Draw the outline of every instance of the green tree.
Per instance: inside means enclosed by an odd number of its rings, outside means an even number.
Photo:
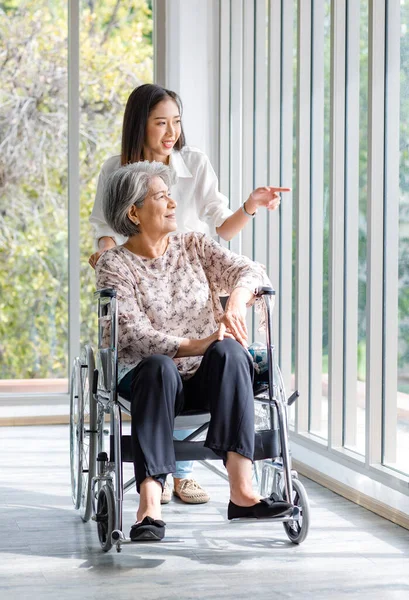
[[[15,0],[0,3],[0,331],[0,378],[67,377],[68,293],[67,146],[67,3],[61,0],[50,3],[46,0]],[[152,81],[152,16],[150,3],[143,0],[108,0],[103,3],[90,1],[82,3],[80,42],[80,101],[81,109],[80,136],[81,202],[81,309],[83,341],[94,338],[96,333],[92,293],[95,287],[94,274],[87,262],[94,246],[88,220],[95,192],[96,177],[103,162],[109,155],[119,150],[121,123],[125,101],[131,90],[141,83]]]

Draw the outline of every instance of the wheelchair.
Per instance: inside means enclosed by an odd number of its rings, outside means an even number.
[[[135,478],[123,481],[123,463],[132,462],[131,436],[122,434],[123,415],[130,415],[130,403],[117,394],[118,302],[115,290],[103,289],[95,293],[98,305],[98,345],[96,356],[90,345],[85,346],[80,356],[74,360],[71,379],[70,402],[70,457],[72,500],[83,521],[95,520],[97,526],[98,538],[103,551],[108,552],[114,545],[119,553],[123,544],[132,543],[123,533],[122,521],[124,493],[135,485]],[[290,515],[267,519],[271,522],[281,522],[290,541],[297,545],[304,541],[308,533],[310,518],[308,497],[296,471],[292,469],[288,437],[287,409],[300,396],[296,390],[287,400],[282,376],[276,360],[272,332],[272,316],[275,294],[272,288],[265,287],[258,289],[258,296],[263,298],[266,327],[268,378],[256,386],[254,395],[255,415],[255,440],[254,473],[262,498],[274,493],[279,498],[291,503],[293,507]],[[207,431],[210,413],[193,413],[183,414],[175,418],[175,429],[195,430],[182,440],[174,440],[176,460],[196,460],[226,480],[226,471],[214,463],[222,459],[197,440]],[[103,344],[104,322],[110,322],[110,340]],[[109,429],[106,422],[109,415]]]

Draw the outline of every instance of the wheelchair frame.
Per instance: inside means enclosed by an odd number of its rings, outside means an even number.
[[[122,545],[131,542],[122,531],[123,501],[124,494],[135,484],[135,477],[124,483],[123,478],[123,462],[132,462],[129,436],[122,436],[122,410],[130,416],[130,403],[119,396],[117,390],[118,314],[116,292],[110,288],[95,292],[98,303],[98,350],[95,362],[93,349],[88,345],[83,349],[81,357],[74,359],[71,382],[70,405],[70,453],[72,497],[75,509],[80,510],[82,520],[86,522],[91,518],[97,522],[98,534],[101,547],[104,551],[109,551],[114,543],[119,553]],[[268,384],[254,395],[255,405],[263,408],[268,414],[270,427],[255,432],[255,461],[263,461],[260,475],[260,462],[255,469],[261,495],[266,497],[273,493],[293,504],[292,515],[267,520],[282,522],[287,535],[291,542],[299,544],[306,538],[309,526],[309,504],[307,494],[295,471],[291,469],[291,460],[289,446],[287,409],[300,395],[295,391],[290,398],[286,398],[283,379],[275,357],[272,330],[272,315],[275,292],[272,288],[264,287],[258,290],[258,296],[263,297],[266,321],[266,333],[268,364]],[[221,458],[195,440],[208,428],[209,412],[198,415],[178,416],[175,420],[175,428],[196,430],[182,441],[174,440],[176,460],[197,460],[212,471],[226,479],[226,472],[212,463]],[[102,347],[103,319],[110,319],[111,331],[109,347]],[[108,413],[110,417],[110,442],[109,455],[104,451],[105,417]]]

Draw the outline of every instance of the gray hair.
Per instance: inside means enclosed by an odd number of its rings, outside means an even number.
[[[108,177],[105,188],[103,199],[103,210],[106,221],[111,228],[117,233],[127,237],[130,237],[140,232],[140,227],[130,220],[127,214],[133,204],[138,208],[142,207],[151,185],[152,179],[159,176],[170,189],[175,179],[169,167],[160,162],[141,161],[123,166],[114,172]]]

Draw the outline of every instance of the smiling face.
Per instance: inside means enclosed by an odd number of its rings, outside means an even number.
[[[177,205],[176,201],[171,198],[167,186],[160,177],[153,177],[150,188],[142,207],[138,208],[133,205],[128,212],[128,216],[133,222],[138,223],[142,234],[146,234],[152,238],[160,237],[176,230],[177,226],[175,211]]]
[[[181,133],[181,119],[178,107],[175,101],[170,98],[160,102],[154,107],[149,115],[146,127],[145,143],[143,149],[143,155],[145,160],[153,161],[153,160],[168,164],[170,155],[175,144],[179,138]]]

